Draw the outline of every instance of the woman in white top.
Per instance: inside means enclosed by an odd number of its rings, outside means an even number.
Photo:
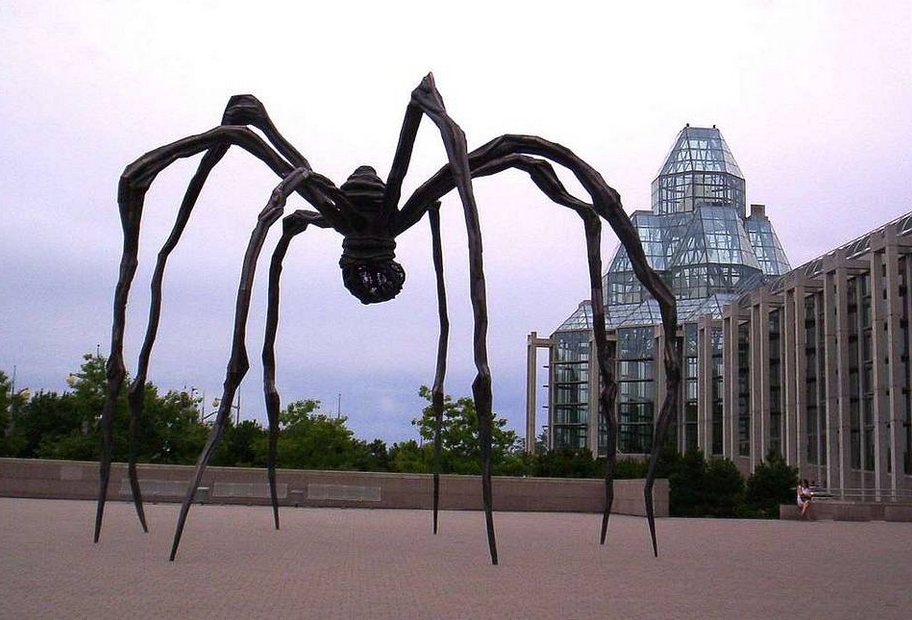
[[[801,480],[797,486],[797,504],[801,512],[801,515],[804,519],[809,508],[811,500],[811,496],[809,486],[807,480]]]

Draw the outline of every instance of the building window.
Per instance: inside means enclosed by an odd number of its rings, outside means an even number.
[[[712,359],[712,390],[711,397],[712,419],[712,438],[711,449],[713,455],[723,455],[723,363],[722,359],[723,353],[723,331],[719,328],[713,328],[711,333]]]
[[[589,388],[589,362],[590,332],[586,330],[575,330],[555,333],[555,344],[552,369],[554,379],[550,396],[550,422],[552,430],[552,448],[580,449],[587,446]]]
[[[769,313],[769,406],[770,410],[769,417],[769,449],[782,455],[782,405],[781,372],[782,366],[780,362],[781,330],[781,311],[777,309]]]
[[[618,417],[618,450],[623,453],[650,453],[652,448],[654,416],[654,384],[653,380],[654,348],[654,327],[650,326],[618,329],[617,395]]]
[[[738,412],[737,421],[738,455],[746,457],[750,456],[750,380],[749,376],[750,368],[749,364],[750,354],[750,324],[738,325],[738,365],[737,369],[738,387]]]

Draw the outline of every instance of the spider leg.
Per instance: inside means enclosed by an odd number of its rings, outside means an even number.
[[[439,202],[430,208],[428,212],[432,236],[433,259],[436,276],[439,323],[440,327],[437,353],[435,378],[432,390],[432,403],[435,419],[433,458],[433,533],[437,534],[438,528],[440,465],[442,442],[441,433],[444,403],[444,383],[446,371],[449,325],[445,285],[443,274],[443,258],[440,229],[439,210]]]
[[[538,188],[556,203],[574,210],[579,214],[584,223],[593,313],[593,325],[600,378],[599,415],[606,425],[608,440],[605,473],[605,500],[600,535],[600,545],[605,543],[614,495],[614,472],[616,465],[616,446],[617,421],[614,409],[617,388],[607,350],[607,335],[605,327],[604,298],[601,273],[602,269],[600,244],[601,234],[601,223],[592,206],[574,197],[568,193],[547,161],[513,153],[472,170],[473,177],[490,175],[511,167],[526,171]]]
[[[616,462],[616,437],[617,423],[614,408],[616,385],[607,349],[607,334],[605,328],[604,301],[601,272],[601,255],[600,251],[601,223],[592,206],[569,194],[560,181],[547,161],[519,154],[512,154],[499,158],[472,170],[472,177],[492,175],[509,168],[514,168],[527,172],[538,188],[556,203],[574,210],[580,215],[584,223],[593,313],[593,325],[600,378],[599,413],[607,428],[608,438],[605,478],[605,500],[600,537],[600,543],[605,544],[608,523],[613,503],[614,491],[613,481]]]
[[[237,295],[231,356],[229,361],[221,399],[214,426],[200,455],[181,507],[169,560],[174,560],[190,508],[206,467],[226,427],[235,393],[249,366],[245,342],[246,334],[246,325],[257,260],[269,229],[281,216],[288,196],[299,184],[310,180],[311,172],[303,168],[297,168],[283,179],[273,192],[267,204],[258,217],[258,222],[251,235],[245,255]]]
[[[233,144],[239,146],[267,164],[277,175],[284,176],[291,171],[291,166],[285,161],[253,132],[243,127],[218,127],[203,134],[189,137],[151,151],[126,168],[119,182],[118,199],[124,236],[122,255],[114,301],[111,349],[106,369],[107,387],[100,423],[102,446],[99,469],[100,481],[93,540],[97,543],[99,539],[109,481],[113,434],[113,416],[118,396],[126,375],[123,359],[123,342],[126,308],[130,289],[137,265],[140,225],[145,195],[158,173],[179,158],[188,157],[206,150],[219,149]],[[134,503],[143,523],[141,499],[134,469],[131,478],[134,494]],[[187,193],[201,189],[205,176],[198,173]],[[217,152],[204,158],[205,164],[214,166],[219,157]],[[131,421],[134,430],[130,433],[135,437],[136,422]]]
[[[187,189],[170,235],[159,252],[150,286],[151,290],[150,305],[146,333],[141,348],[135,377],[128,389],[129,423],[129,449],[128,472],[134,504],[144,531],[148,532],[143,507],[141,492],[136,469],[137,437],[138,422],[142,415],[144,407],[144,396],[149,360],[160,320],[163,278],[167,260],[180,239],[203,186],[211,171],[228,150],[228,145],[220,145],[207,150]]]
[[[136,467],[138,423],[144,408],[144,396],[150,355],[155,341],[160,320],[163,276],[168,258],[180,240],[203,187],[212,170],[221,160],[229,149],[230,144],[219,144],[207,150],[187,188],[170,235],[159,251],[151,283],[151,296],[147,326],[138,361],[136,375],[128,389],[129,423],[129,444],[128,473],[134,504],[144,532],[148,532]],[[230,98],[223,114],[221,125],[251,125],[257,127],[285,158],[295,166],[310,168],[305,158],[282,136],[273,123],[261,102],[252,95],[237,95]]]
[[[279,530],[279,520],[275,470],[279,427],[280,398],[275,383],[275,343],[277,332],[279,315],[280,281],[284,258],[293,237],[305,231],[309,224],[323,227],[327,226],[318,213],[297,211],[283,219],[283,233],[272,255],[268,281],[268,302],[265,335],[262,353],[264,392],[269,427],[267,465],[268,478],[275,528]]]
[[[588,210],[579,212],[584,222],[593,314],[593,326],[600,379],[599,406],[600,419],[604,421],[607,429],[607,436],[605,478],[605,503],[600,534],[600,544],[604,545],[614,497],[614,474],[616,463],[617,439],[617,422],[614,406],[617,388],[607,350],[607,334],[605,324],[604,295],[602,285],[602,267],[600,247],[601,235],[601,223],[594,211]]]
[[[568,149],[560,145],[535,136],[515,135],[504,135],[489,142],[468,155],[468,162],[473,175],[479,170],[488,169],[493,173],[506,157],[523,153],[545,157],[571,170],[592,198],[591,209],[610,224],[630,258],[633,270],[639,280],[659,305],[665,339],[664,358],[666,377],[666,396],[656,423],[655,434],[644,490],[646,514],[655,556],[657,552],[652,494],[657,460],[664,445],[671,418],[676,407],[680,382],[680,348],[677,339],[677,315],[674,295],[667,285],[648,263],[636,230],[625,213],[618,193],[606,184],[598,172]],[[418,221],[430,204],[452,188],[463,172],[458,166],[446,165],[418,188],[397,213],[394,224],[394,233],[399,234]],[[601,369],[607,368],[607,342],[596,332],[596,343]],[[601,406],[606,407],[606,400],[613,401],[614,387],[606,394],[603,384]],[[610,424],[613,408],[613,402],[605,414]],[[606,479],[610,487],[611,472],[606,471]],[[613,465],[609,458],[606,470]],[[548,193],[537,180],[537,185]],[[602,369],[603,382],[606,377]]]
[[[477,209],[473,193],[465,137],[461,129],[447,114],[441,97],[434,84],[433,77],[430,73],[413,92],[409,106],[421,111],[431,119],[439,129],[459,195],[464,208],[469,250],[470,288],[474,322],[474,354],[477,373],[472,388],[479,421],[479,436],[482,466],[482,493],[490,555],[492,564],[498,564],[492,505],[491,454],[492,428],[492,404],[491,375],[487,357],[487,345],[486,341],[488,321],[482,251],[482,241]]]

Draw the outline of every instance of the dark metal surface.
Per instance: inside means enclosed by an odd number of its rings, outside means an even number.
[[[296,191],[317,211],[297,211],[283,219],[283,232],[270,261],[266,331],[263,349],[264,389],[269,427],[268,477],[275,527],[279,528],[275,470],[280,402],[275,383],[275,346],[279,316],[279,288],[282,265],[292,239],[312,225],[332,229],[343,236],[342,282],[363,304],[380,303],[396,297],[406,278],[403,268],[394,260],[395,238],[428,213],[437,286],[440,328],[432,403],[435,416],[433,531],[438,527],[440,449],[449,322],[447,312],[439,218],[439,199],[455,187],[462,203],[468,238],[470,291],[474,322],[473,349],[477,373],[472,389],[478,416],[482,472],[482,494],[491,562],[497,564],[491,468],[492,410],[491,377],[487,355],[487,309],[481,233],[471,179],[514,168],[527,172],[537,187],[558,204],[577,211],[584,225],[601,384],[599,408],[609,430],[609,450],[605,478],[606,500],[600,539],[604,543],[612,504],[617,424],[614,413],[616,387],[607,348],[600,257],[601,217],[608,221],[627,251],[637,276],[660,305],[665,336],[666,397],[657,424],[644,497],[654,551],[657,555],[652,496],[655,467],[676,404],[680,374],[674,298],[666,285],[649,267],[637,233],[623,209],[618,193],[606,184],[600,174],[565,147],[534,136],[503,135],[468,154],[464,133],[448,114],[430,73],[411,94],[390,173],[385,184],[368,165],[359,167],[340,188],[312,170],[306,159],[278,132],[261,103],[249,94],[231,97],[219,127],[151,151],[126,168],[120,182],[118,197],[124,233],[123,253],[115,297],[106,400],[101,419],[102,441],[101,476],[94,539],[99,539],[109,479],[114,405],[124,381],[123,342],[126,303],[136,267],[140,222],[145,194],[158,173],[178,159],[206,152],[183,198],[172,232],[159,253],[153,277],[148,324],[129,398],[131,423],[129,472],[135,507],[144,530],[146,526],[135,464],[136,428],[143,409],[142,396],[160,316],[163,278],[168,257],[179,241],[209,173],[232,145],[241,147],[268,165],[281,179],[258,219],[247,247],[237,294],[231,355],[216,420],[197,465],[180,512],[170,556],[175,557],[194,497],[210,458],[227,425],[234,395],[249,366],[246,348],[246,325],[256,265],[269,228],[281,217],[288,195]],[[427,116],[439,130],[449,163],[419,187],[400,209],[401,190],[422,116]],[[591,205],[568,194],[549,164],[548,159],[571,170],[591,197]],[[269,144],[249,129],[249,125],[261,130]]]
[[[445,393],[444,394],[449,328],[445,283],[443,272],[443,261],[438,202],[433,205],[428,212],[432,238],[432,252],[436,278],[439,323],[440,327],[436,363],[435,378],[432,390],[432,403],[435,419],[435,426],[433,442],[433,533],[437,534],[438,528],[439,494],[440,478],[440,463],[442,444],[441,434]]]

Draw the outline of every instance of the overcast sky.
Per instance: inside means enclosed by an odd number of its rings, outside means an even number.
[[[90,3],[0,1],[0,370],[17,370],[19,386],[60,391],[85,352],[109,348],[112,298],[122,240],[116,201],[117,180],[125,165],[152,148],[215,126],[231,94],[255,93],[278,126],[319,171],[340,184],[360,164],[387,175],[409,93],[432,70],[450,113],[465,131],[471,149],[502,133],[532,133],[562,143],[595,166],[622,195],[628,211],[649,207],[649,186],[683,124],[719,126],[747,179],[748,202],[763,202],[795,266],[912,209],[912,10],[909,2],[628,2],[616,11],[611,3],[537,2],[347,3]],[[421,409],[417,386],[432,383],[438,326],[428,227],[424,221],[399,238],[398,258],[408,273],[404,291],[391,303],[364,307],[341,286],[339,237],[329,231],[308,232],[295,244],[286,263],[278,351],[278,383],[284,401],[315,397],[335,411],[337,393],[358,436],[396,441],[416,436],[409,422]],[[523,426],[526,333],[550,334],[588,293],[583,237],[578,217],[546,201],[521,173],[510,172],[476,182],[485,249],[495,410],[519,431]],[[229,350],[234,296],[244,246],[276,179],[260,162],[237,150],[214,171],[166,276],[163,318],[149,378],[164,389],[196,386],[211,400],[219,391]],[[146,200],[140,262],[129,306],[126,346],[128,370],[133,371],[146,319],[151,263],[171,224],[196,160],[184,160],[160,175]],[[442,215],[452,327],[447,392],[468,395],[474,374],[464,218],[455,194],[445,198]],[[249,324],[250,372],[241,390],[244,417],[263,419],[260,363],[266,287],[259,277]],[[404,196],[446,161],[439,136],[427,120],[422,126]],[[608,232],[602,249],[608,259],[617,240]],[[305,206],[293,197],[287,209]]]

